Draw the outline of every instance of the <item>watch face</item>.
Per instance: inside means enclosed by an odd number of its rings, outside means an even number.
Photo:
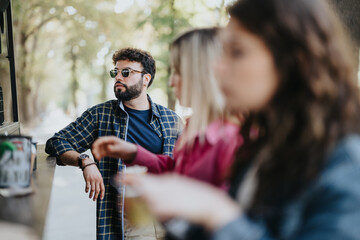
[[[86,154],[80,154],[78,158],[78,164],[81,169],[82,167],[82,160],[90,157]]]
[[[85,159],[90,157],[86,154],[82,154],[78,157],[81,159]]]

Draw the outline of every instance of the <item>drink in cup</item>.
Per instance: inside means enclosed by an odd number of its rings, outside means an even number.
[[[140,194],[133,188],[130,186],[125,186],[125,199],[124,203],[125,209],[125,214],[128,221],[130,225],[135,226],[145,226],[151,224],[153,220],[148,208],[145,203],[141,198]],[[139,176],[147,173],[147,168],[142,166],[132,166],[125,168],[127,169],[123,172],[127,175],[132,175]]]

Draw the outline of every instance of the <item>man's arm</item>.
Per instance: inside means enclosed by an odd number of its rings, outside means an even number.
[[[84,152],[88,149],[90,149],[91,145],[95,140],[97,138],[98,134],[96,123],[96,116],[95,109],[90,109],[85,111],[82,115],[63,129],[56,133],[46,143],[45,152],[53,156],[59,157],[64,153],[68,151],[75,151],[80,153]]]
[[[70,151],[68,151],[59,156],[60,161],[65,165],[76,166],[78,166],[78,157],[81,155],[77,152],[72,150]]]
[[[92,114],[91,109],[86,111],[75,121],[71,123],[47,141],[45,151],[49,154],[57,157],[58,163],[73,166],[79,166],[78,161],[81,152],[83,152],[90,148],[91,144],[97,138],[97,130],[95,125],[97,117]],[[96,165],[93,164],[86,167],[83,171],[83,175],[86,183],[85,192],[89,192],[89,198],[93,198],[94,202],[98,197],[100,193],[100,199],[103,199],[105,190],[102,177],[100,172]],[[82,166],[87,166],[85,165],[95,162],[88,158],[82,160]]]

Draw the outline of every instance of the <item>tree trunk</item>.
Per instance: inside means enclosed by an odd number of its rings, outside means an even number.
[[[28,124],[31,120],[32,111],[31,100],[31,90],[29,87],[25,86],[20,86],[19,97],[20,102],[19,106],[20,120],[23,124]]]
[[[169,84],[166,84],[166,87],[168,99],[168,108],[174,110],[175,110],[175,106],[176,100],[173,92]],[[175,0],[171,0],[170,4],[170,8],[172,19],[170,24],[171,28],[171,32],[170,35],[173,36],[172,39],[175,35],[175,16],[176,12],[175,5]],[[169,79],[171,74],[171,68],[168,62],[167,73],[167,79]]]
[[[20,36],[20,55],[18,59],[19,65],[18,63],[17,74],[19,81],[18,88],[20,103],[18,107],[19,107],[19,113],[20,119],[22,123],[28,123],[30,120],[29,106],[31,91],[30,87],[27,82],[26,80],[27,76],[27,62],[26,60],[28,56],[28,52],[26,46],[27,40],[25,31],[21,31]]]
[[[167,91],[168,101],[168,108],[172,110],[175,110],[176,99],[172,90],[170,86],[168,85],[170,84],[166,84],[167,88],[166,87]],[[169,65],[167,70],[168,80],[169,78],[171,73],[171,69]]]
[[[75,114],[77,115],[78,102],[77,101],[76,94],[79,88],[79,85],[76,72],[77,68],[77,57],[73,46],[70,50],[71,58],[71,64],[72,62],[71,71],[71,81],[70,85],[71,97],[71,102],[73,103],[75,110]]]
[[[107,83],[109,76],[107,69],[107,65],[105,63],[103,66],[103,69],[101,77],[100,76],[101,85],[100,100],[103,102],[107,100]],[[108,55],[107,55],[103,57],[105,58],[103,59],[107,58]]]

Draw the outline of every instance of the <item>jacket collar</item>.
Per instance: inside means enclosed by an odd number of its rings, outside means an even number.
[[[157,116],[155,117],[160,118],[160,113],[158,109],[157,104],[152,101],[149,95],[147,95],[149,102],[151,107],[152,115]],[[123,112],[126,112],[124,108],[123,102],[119,100],[115,101],[116,103],[117,104],[113,107],[116,109],[120,108]]]

